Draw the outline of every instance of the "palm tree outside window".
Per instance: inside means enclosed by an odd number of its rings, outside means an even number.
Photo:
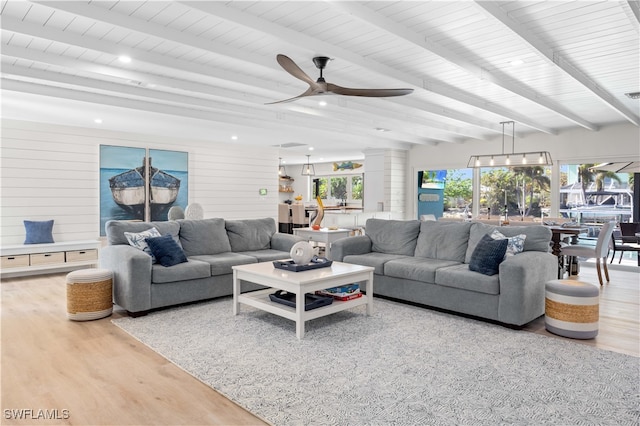
[[[594,170],[595,163],[563,164],[560,169],[561,176],[560,201],[560,212],[563,216],[570,217],[582,223],[601,223],[609,221],[626,222],[631,220],[633,200],[633,174],[599,170]]]

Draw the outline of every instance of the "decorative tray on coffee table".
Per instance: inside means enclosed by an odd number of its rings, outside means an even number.
[[[334,298],[325,296],[310,294],[305,294],[305,311],[314,309],[332,304]],[[282,290],[279,290],[274,293],[269,295],[271,301],[296,308],[296,294],[287,292]]]
[[[272,261],[275,268],[286,270],[294,272],[297,272],[315,269],[331,266],[332,261],[325,258],[314,256],[310,263],[302,264],[298,264],[294,263],[292,259]]]

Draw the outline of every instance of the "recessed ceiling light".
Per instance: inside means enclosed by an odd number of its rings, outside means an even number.
[[[524,64],[524,61],[520,59],[515,59],[510,62],[510,65],[516,67],[514,66],[519,66]]]
[[[324,101],[320,101],[317,103],[321,106],[326,106],[327,104],[327,102],[323,100]]]
[[[132,60],[129,56],[123,55],[118,57],[118,60],[123,63],[130,63]]]
[[[231,139],[235,141],[236,140],[238,140],[238,136],[237,135],[233,135],[232,134]]]
[[[389,132],[390,130],[390,129],[379,127],[375,128],[376,131],[383,132]]]
[[[100,124],[104,121],[103,120],[99,118],[95,118],[97,119],[94,119],[94,122],[98,124]]]
[[[309,147],[308,149],[309,151],[313,151],[314,149],[314,147]]]

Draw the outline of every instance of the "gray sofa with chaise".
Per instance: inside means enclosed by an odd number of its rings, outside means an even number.
[[[509,227],[499,227],[473,222],[404,221],[368,219],[365,229],[366,235],[344,238],[332,243],[332,260],[374,267],[374,294],[483,318],[514,326],[521,326],[544,314],[545,308],[545,285],[547,281],[557,278],[557,258],[548,252],[552,232],[541,225]],[[498,266],[498,273],[491,275],[470,270],[470,262],[476,264],[480,251],[474,253],[482,238],[492,233],[497,228],[505,237],[512,237],[522,234],[526,235],[522,252],[505,257]],[[495,245],[483,239],[482,247]]]
[[[115,303],[125,309],[131,316],[139,316],[153,309],[218,297],[232,294],[232,266],[289,258],[291,247],[303,238],[276,232],[276,221],[272,218],[239,220],[225,220],[221,218],[156,222],[137,222],[112,220],[106,223],[106,233],[108,245],[100,250],[100,266],[114,272],[113,290]],[[152,262],[152,256],[129,244],[124,232],[139,233],[155,227],[161,235],[171,235],[181,248],[187,261],[167,267]],[[251,284],[247,283],[242,289],[251,290]]]

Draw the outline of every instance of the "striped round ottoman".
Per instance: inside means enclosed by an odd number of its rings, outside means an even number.
[[[590,339],[596,337],[598,333],[599,313],[599,288],[593,284],[572,280],[553,280],[546,283],[545,312],[545,327],[550,332],[562,336],[577,339]]]
[[[67,315],[69,319],[79,321],[93,320],[105,317],[111,315],[113,307],[112,296],[112,272],[105,269],[82,269],[71,272],[66,276],[67,290]]]

